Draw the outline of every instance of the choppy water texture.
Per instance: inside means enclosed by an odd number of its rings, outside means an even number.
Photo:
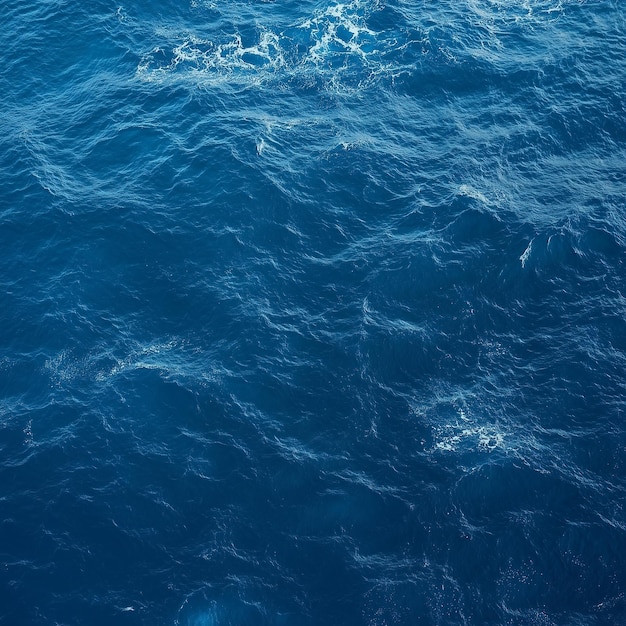
[[[609,625],[626,623],[626,9],[619,0],[394,0],[206,1],[20,0],[2,5],[0,100],[0,624],[221,626],[228,625]]]

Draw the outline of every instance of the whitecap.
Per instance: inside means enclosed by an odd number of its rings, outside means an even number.
[[[530,257],[532,250],[532,248],[533,240],[531,240],[519,259],[523,268],[525,267],[527,262]]]

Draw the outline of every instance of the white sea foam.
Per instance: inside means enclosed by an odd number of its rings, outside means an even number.
[[[234,75],[247,82],[261,80],[271,73],[283,67],[285,63],[277,35],[271,31],[260,29],[257,44],[248,46],[244,45],[240,33],[235,33],[220,42],[216,42],[189,34],[181,38],[171,48],[167,45],[156,47],[142,59],[136,74],[143,80],[160,82],[177,77],[192,77],[201,82],[222,82],[227,79],[232,79]]]
[[[369,3],[356,0],[346,3],[337,3],[317,11],[312,16],[299,20],[281,32],[257,23],[255,43],[245,44],[239,32],[223,33],[210,37],[159,29],[156,34],[165,41],[142,56],[136,74],[139,79],[151,82],[190,80],[200,85],[223,83],[253,85],[275,80],[284,81],[308,75],[325,80],[327,88],[347,89],[353,81],[360,85],[369,81],[370,77],[384,71],[388,67],[383,60],[384,54],[394,50],[398,42],[372,30],[367,25],[367,17],[371,9]]]
[[[414,408],[417,416],[429,423],[432,435],[432,452],[461,454],[471,452],[489,453],[498,450],[506,452],[512,449],[509,435],[505,426],[491,415],[482,415],[479,402],[476,408],[475,402],[462,394],[436,398],[431,406]]]
[[[476,200],[486,205],[490,205],[490,202],[486,196],[481,192],[476,189],[470,185],[462,184],[459,188],[459,195],[468,197]]]
[[[448,423],[437,429],[437,441],[435,445],[436,449],[442,451],[453,452],[457,451],[461,448],[471,448],[485,452],[489,452],[499,448],[504,448],[505,442],[505,437],[503,433],[499,431],[498,427],[493,425],[477,425],[475,424],[468,426],[462,423],[457,422],[455,423]]]

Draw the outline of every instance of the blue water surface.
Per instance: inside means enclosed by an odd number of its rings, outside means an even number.
[[[626,5],[617,0],[143,0],[113,1],[17,0],[2,6],[0,102],[0,625],[326,626],[453,625],[626,625]]]

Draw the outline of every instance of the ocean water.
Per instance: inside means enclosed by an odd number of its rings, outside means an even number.
[[[626,625],[626,5],[620,0],[114,0],[18,0],[1,4],[0,36],[0,625],[138,625],[161,626]]]

